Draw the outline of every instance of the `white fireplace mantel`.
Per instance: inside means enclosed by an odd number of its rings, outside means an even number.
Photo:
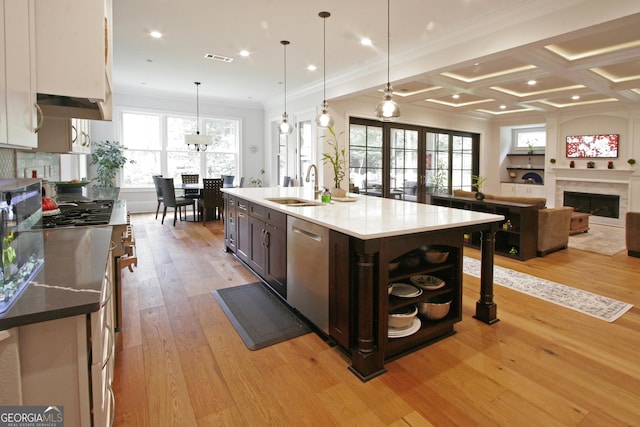
[[[552,168],[551,170],[557,180],[585,181],[598,182],[619,183],[628,184],[634,171],[635,170],[630,168],[626,169],[578,168]]]

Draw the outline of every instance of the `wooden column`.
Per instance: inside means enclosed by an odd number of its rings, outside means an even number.
[[[380,310],[377,304],[377,298],[378,286],[376,274],[376,253],[356,251],[355,262],[356,272],[355,276],[356,296],[356,313],[352,318],[355,322],[354,328],[355,332],[355,346],[352,350],[352,365],[348,368],[362,380],[366,381],[386,372],[384,365],[384,353],[380,345],[377,327]]]
[[[475,318],[488,324],[492,324],[498,321],[497,316],[497,306],[493,301],[493,277],[494,262],[495,234],[497,230],[497,223],[491,223],[489,229],[480,231],[482,235],[481,242],[481,257],[480,298],[476,305],[476,311]]]

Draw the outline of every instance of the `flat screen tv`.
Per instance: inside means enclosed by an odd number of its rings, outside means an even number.
[[[569,158],[618,158],[618,152],[619,134],[600,134],[598,135],[578,135],[566,137],[566,156]]]

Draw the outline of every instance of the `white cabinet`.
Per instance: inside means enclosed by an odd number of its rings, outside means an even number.
[[[501,195],[509,197],[526,197],[545,198],[546,196],[545,189],[544,185],[528,184],[505,183],[501,183]]]
[[[0,0],[3,30],[0,36],[1,54],[4,65],[0,74],[0,91],[2,102],[0,109],[0,144],[18,147],[37,147],[38,109],[37,111],[35,76],[36,71],[35,60],[35,36],[34,5],[33,0]]]
[[[59,404],[64,405],[65,426],[111,426],[115,415],[115,403],[112,387],[114,372],[114,354],[115,348],[114,331],[115,313],[113,293],[113,271],[112,256],[110,252],[105,275],[100,309],[88,315],[80,315],[26,325],[18,328],[21,381],[21,405],[38,405]]]
[[[89,120],[83,119],[74,119],[63,117],[47,116],[43,123],[38,136],[38,146],[35,151],[54,153],[66,153],[89,154],[91,150],[90,143],[89,124]]]
[[[516,197],[528,197],[545,198],[545,189],[543,185],[525,184],[516,184]]]
[[[512,183],[501,183],[501,195],[507,197],[515,197],[515,188],[516,184]]]
[[[111,0],[35,0],[35,6],[37,69],[37,92],[41,94],[56,95],[95,101],[102,113],[101,119],[111,120],[112,45]]]

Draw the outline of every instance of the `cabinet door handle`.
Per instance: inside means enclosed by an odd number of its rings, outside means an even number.
[[[265,247],[268,248],[269,248],[270,244],[270,234],[266,229],[265,232]]]
[[[34,130],[34,133],[38,133],[42,126],[44,119],[44,115],[41,108],[38,103],[34,103],[35,107],[37,111],[38,122]]]

